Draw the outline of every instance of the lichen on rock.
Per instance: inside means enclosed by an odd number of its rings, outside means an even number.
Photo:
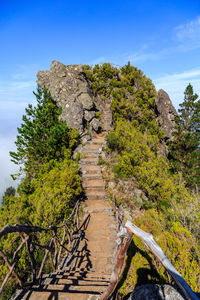
[[[84,74],[83,70],[82,65],[65,65],[57,61],[53,61],[51,64],[50,70],[44,71],[39,71],[37,74],[38,79],[37,81],[38,85],[42,88],[46,87],[50,92],[53,99],[57,102],[58,106],[62,107],[62,117],[70,128],[74,127],[78,129],[80,133],[83,133],[85,121],[91,121],[91,120],[95,114],[95,110],[93,98],[87,81]]]

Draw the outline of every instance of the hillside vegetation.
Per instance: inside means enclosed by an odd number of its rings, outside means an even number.
[[[57,107],[50,94],[45,90],[38,89],[36,94],[37,100],[37,106],[33,108],[30,104],[23,118],[23,122],[21,126],[18,130],[17,142],[16,140],[17,151],[10,154],[14,162],[20,165],[20,173],[24,178],[18,188],[16,197],[10,193],[5,193],[3,200],[3,205],[0,209],[0,229],[7,224],[13,225],[16,224],[27,224],[46,228],[50,226],[57,226],[61,225],[71,212],[77,198],[79,198],[82,191],[78,163],[72,159],[72,152],[74,147],[78,141],[78,133],[76,129],[69,129],[64,121],[60,120],[61,110]],[[1,240],[0,244],[0,248],[11,260],[13,253],[21,240],[14,234],[10,234]],[[24,248],[16,271],[25,282],[30,275],[30,265],[26,248]],[[9,299],[16,287],[16,280],[11,276],[1,296],[1,299]],[[0,256],[0,286],[9,269]],[[49,242],[49,234],[40,234],[40,238],[39,243],[44,245]],[[35,258],[36,262],[41,262],[45,251],[38,251],[37,256]],[[50,265],[46,264],[46,272],[51,271]],[[19,174],[13,176],[19,176]]]
[[[95,96],[99,95],[102,98],[112,100],[112,107],[114,128],[107,136],[106,158],[100,162],[105,164],[104,176],[108,183],[113,183],[109,189],[111,201],[115,194],[119,204],[123,207],[128,208],[133,222],[144,230],[154,235],[155,239],[175,266],[195,291],[198,291],[200,280],[199,262],[200,256],[199,237],[200,214],[199,195],[192,190],[186,188],[184,174],[172,165],[167,157],[160,155],[159,149],[164,137],[156,121],[155,107],[156,91],[152,81],[145,76],[141,71],[129,64],[119,69],[107,64],[97,65],[93,68],[85,65],[85,72]],[[130,265],[123,275],[120,282],[119,287],[123,295],[131,291],[136,284],[152,282],[169,282],[168,276],[163,268],[157,263],[152,256],[137,238],[133,238],[135,245],[130,248],[128,258]],[[134,189],[140,192],[140,197],[134,197]],[[195,165],[200,165],[197,160]]]
[[[124,210],[126,218],[131,218],[134,223],[147,232],[152,233],[156,241],[161,247],[166,255],[182,275],[194,291],[198,291],[200,283],[200,273],[199,269],[200,257],[200,236],[199,227],[200,223],[199,178],[199,103],[190,88],[187,92],[186,107],[189,99],[193,99],[193,113],[195,126],[184,129],[185,120],[184,113],[177,117],[173,140],[169,144],[169,153],[168,157],[161,155],[160,146],[165,142],[164,135],[158,124],[155,110],[156,90],[151,80],[146,77],[142,72],[128,63],[120,69],[106,63],[94,67],[84,66],[84,72],[93,93],[94,99],[100,99],[104,102],[112,103],[113,128],[106,137],[105,156],[101,158],[99,163],[103,164],[103,174],[106,181],[110,201],[116,196],[117,202]],[[67,124],[61,120],[61,110],[46,89],[38,89],[35,94],[37,101],[37,107],[29,105],[24,116],[16,141],[17,152],[10,152],[13,162],[20,166],[19,174],[12,175],[14,178],[20,176],[22,181],[14,195],[15,191],[11,189],[5,193],[0,211],[0,229],[7,224],[30,224],[46,227],[53,225],[59,226],[69,215],[76,201],[80,197],[82,190],[78,162],[72,159],[73,150],[80,142],[78,130],[68,128]],[[118,285],[119,291],[123,296],[128,294],[138,284],[171,282],[164,269],[144,246],[138,238],[134,237],[128,252],[127,265]],[[20,241],[13,234],[1,239],[0,249],[10,258]],[[25,281],[31,274],[26,272],[28,255],[24,249],[17,271]],[[2,299],[8,299],[17,285],[15,279],[11,277],[2,295]],[[0,256],[0,284],[9,270]],[[49,237],[41,234],[40,239],[41,244],[45,244]],[[38,250],[37,261],[42,261],[42,255]],[[51,272],[50,265],[46,265],[45,272]],[[178,130],[182,133],[181,138],[176,140]],[[101,119],[101,114],[97,110],[96,114]],[[191,174],[196,177],[193,181]]]

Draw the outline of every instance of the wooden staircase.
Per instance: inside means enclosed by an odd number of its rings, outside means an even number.
[[[105,184],[102,177],[100,164],[98,166],[98,160],[102,145],[105,139],[104,134],[96,136],[84,146],[82,157],[80,162],[82,175],[82,182],[85,192],[86,199],[82,206],[83,214],[83,218],[90,213],[90,219],[86,230],[85,235],[79,245],[78,250],[74,256],[72,261],[69,266],[64,265],[60,270],[47,276],[42,279],[40,285],[34,286],[30,290],[19,295],[16,299],[23,299],[38,300],[43,299],[76,300],[93,300],[98,299],[100,294],[105,290],[109,283],[111,274],[115,263],[116,251],[116,230],[115,221],[111,207],[106,198]]]

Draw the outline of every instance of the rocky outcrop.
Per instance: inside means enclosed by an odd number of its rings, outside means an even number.
[[[164,90],[160,89],[158,92],[156,100],[156,112],[158,117],[158,121],[160,126],[164,133],[165,139],[166,140],[172,138],[172,132],[174,125],[174,118],[177,114],[176,110],[173,105],[168,95]]]
[[[78,129],[80,133],[83,133],[85,128],[90,128],[90,130],[98,131],[100,126],[103,130],[109,131],[112,127],[112,117],[111,102],[102,103],[102,100],[98,98],[94,99],[85,75],[82,65],[65,65],[57,61],[53,61],[51,64],[50,70],[44,71],[39,71],[37,75],[38,78],[37,83],[42,88],[46,87],[51,93],[52,97],[62,109],[62,117],[66,122],[69,127],[74,127]],[[167,93],[163,90],[159,90],[156,101],[156,112],[159,124],[165,135],[165,141],[173,136],[171,134],[174,125],[173,121],[174,117],[177,113]],[[101,115],[101,121],[96,118],[96,112],[99,111],[99,115]]]
[[[184,300],[184,299],[176,289],[169,285],[162,285],[154,284],[156,285],[151,284],[147,284],[145,285],[139,286],[135,288],[133,292],[128,299],[129,300],[175,300]]]
[[[62,106],[62,117],[66,122],[69,127],[74,127],[78,129],[80,133],[83,133],[85,124],[88,122],[92,122],[92,128],[97,131],[98,129],[98,121],[95,117],[96,106],[95,108],[92,94],[91,94],[89,86],[83,71],[82,65],[65,65],[57,61],[53,61],[51,64],[50,70],[44,71],[40,71],[36,74],[38,79],[37,81],[38,85],[42,88],[46,87],[50,92],[53,99],[57,102],[58,106]]]
[[[155,112],[157,116],[157,121],[161,129],[163,130],[164,134],[164,139],[159,148],[159,153],[164,156],[168,155],[168,150],[167,141],[172,138],[172,134],[173,128],[175,124],[174,119],[177,114],[176,110],[173,105],[168,95],[164,90],[160,89],[157,94]]]

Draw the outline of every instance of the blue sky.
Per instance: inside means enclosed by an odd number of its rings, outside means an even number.
[[[67,64],[74,64],[78,63],[89,64],[108,62],[122,66],[129,61],[140,69],[153,80],[157,89],[162,88],[168,92],[176,108],[182,102],[184,89],[189,82],[193,84],[195,92],[200,93],[200,0],[174,0],[162,1],[148,0],[99,1],[35,0],[12,0],[0,0],[0,146],[0,193],[10,184],[9,175],[16,169],[9,161],[8,151],[14,149],[14,142],[16,134],[16,127],[20,125],[22,115],[27,104],[35,101],[32,92],[35,88],[36,74],[38,70],[48,69],[52,60],[57,60]]]

